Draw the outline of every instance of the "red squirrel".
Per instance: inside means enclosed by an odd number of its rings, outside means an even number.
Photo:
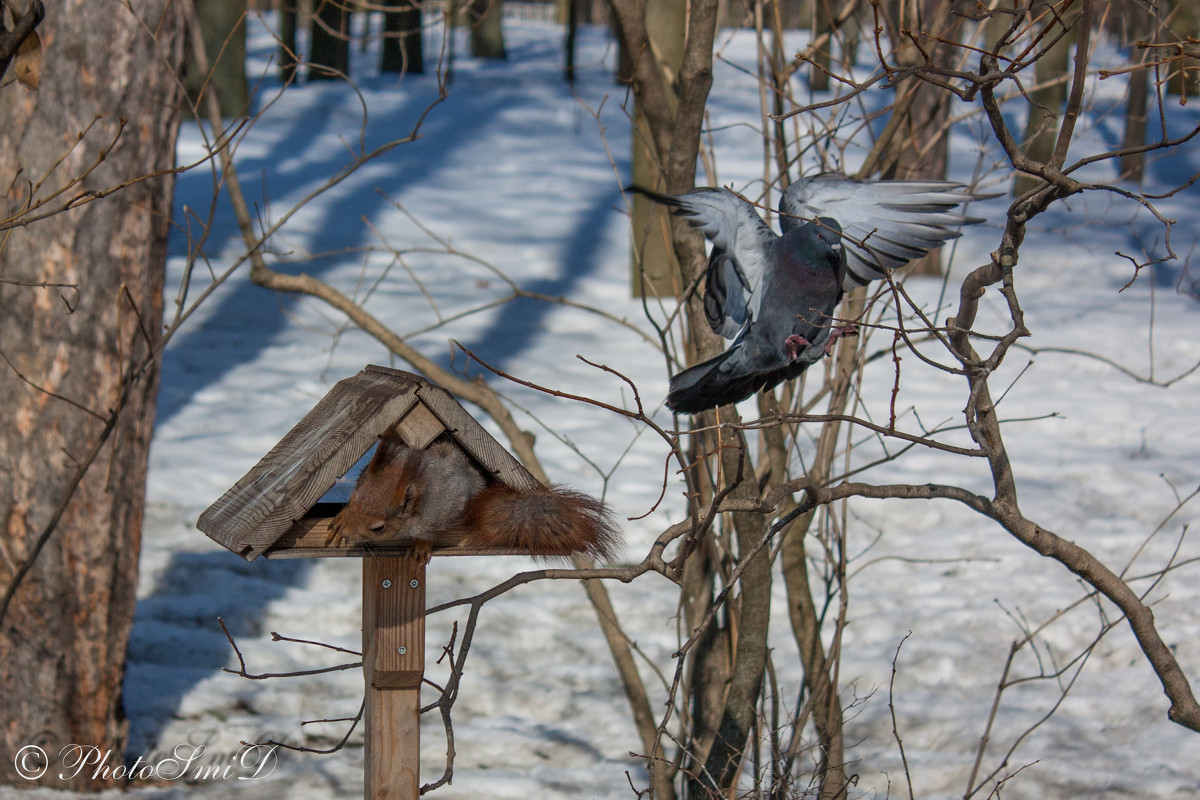
[[[447,437],[441,437],[423,450],[413,450],[393,435],[385,435],[368,465],[360,475],[348,503],[332,521],[327,543],[375,544],[412,541],[413,556],[427,564],[433,545],[444,537],[451,537],[470,547],[523,550],[537,556],[565,556],[583,552],[599,560],[610,560],[621,540],[607,506],[592,496],[560,486],[539,486],[522,491],[489,479],[461,448]]]

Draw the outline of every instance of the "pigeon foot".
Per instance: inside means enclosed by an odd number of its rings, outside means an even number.
[[[831,330],[831,334],[825,345],[825,355],[831,355],[838,339],[844,337],[854,337],[858,335],[858,329],[857,325],[838,326]]]
[[[802,348],[809,346],[811,343],[805,338],[797,334],[792,334],[785,339],[785,348],[791,360],[795,361],[799,359]]]

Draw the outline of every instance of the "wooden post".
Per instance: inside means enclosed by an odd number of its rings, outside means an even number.
[[[363,557],[363,667],[365,683],[365,759],[364,796],[369,800],[415,800],[418,796],[420,741],[419,735],[420,693],[424,661],[425,565],[415,558],[396,556],[372,557]]]

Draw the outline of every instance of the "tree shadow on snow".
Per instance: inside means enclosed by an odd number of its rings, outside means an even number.
[[[321,202],[322,217],[304,231],[305,247],[311,252],[337,253],[370,244],[371,231],[358,220],[375,216],[389,202],[377,187],[394,194],[404,185],[425,182],[460,148],[472,144],[474,129],[460,124],[465,117],[481,126],[505,108],[509,99],[502,91],[484,95],[453,95],[425,119],[420,140],[393,149],[331,190]],[[164,353],[157,423],[172,419],[199,392],[235,368],[251,362],[285,329],[289,313],[299,300],[294,296],[276,294],[238,277],[210,299],[200,313],[202,321],[184,326]],[[257,158],[238,159],[239,173],[248,196],[256,185],[263,193],[246,199],[260,210],[270,198],[297,197],[322,183],[352,160],[340,143],[319,150],[313,144],[342,134],[357,147],[358,125],[329,107],[344,101],[345,89],[335,94],[330,87],[316,87],[330,93],[314,104],[313,115],[297,119],[268,152]],[[388,141],[376,132],[404,135],[435,97],[433,90],[417,92],[407,101],[388,110],[373,113],[366,143],[367,151]],[[212,176],[206,171],[182,173],[176,187],[177,219],[185,206],[206,210],[212,198]],[[206,247],[215,252],[222,242],[240,240],[228,198],[222,193]],[[346,257],[337,255],[304,261],[300,264],[272,263],[273,268],[319,277]],[[186,256],[189,246],[186,235],[177,231],[170,243],[172,257]],[[469,110],[453,108],[454,104],[469,104]],[[381,179],[381,170],[394,178]],[[335,127],[340,119],[345,129]]]
[[[312,562],[302,559],[244,561],[227,551],[199,553],[175,553],[153,592],[138,602],[130,641],[124,687],[124,707],[130,724],[128,752],[136,756],[190,742],[160,742],[160,736],[172,719],[189,716],[183,700],[197,685],[219,674],[224,667],[238,668],[237,658],[218,622],[219,617],[236,641],[264,636],[263,622],[268,606],[304,580]],[[205,706],[202,713],[220,718],[224,709]],[[213,732],[196,730],[188,734],[203,738]],[[228,681],[249,682],[229,674]]]

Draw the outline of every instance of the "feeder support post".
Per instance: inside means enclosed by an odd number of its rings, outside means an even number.
[[[398,556],[368,557],[362,559],[363,583],[363,666],[366,696],[364,720],[366,741],[364,795],[367,800],[418,800],[420,740],[419,738],[420,694],[424,664],[425,616],[425,564],[416,558]]]

